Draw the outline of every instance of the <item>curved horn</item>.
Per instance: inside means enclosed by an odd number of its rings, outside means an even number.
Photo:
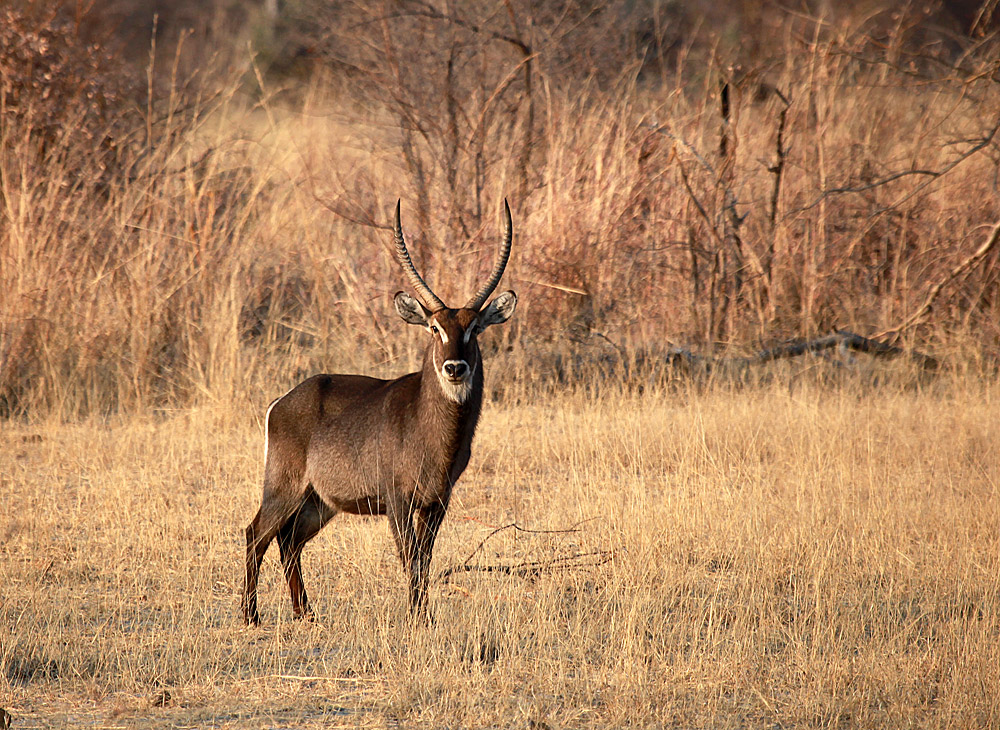
[[[418,273],[408,253],[401,226],[400,217],[400,201],[397,200],[394,223],[394,235],[396,255],[399,263],[415,292],[427,308],[433,311],[447,307],[439,297],[438,298]]]
[[[509,206],[505,197],[504,202],[503,243],[496,259],[493,269],[488,280],[483,286],[469,301],[465,308],[478,311],[497,286],[502,276],[510,255],[512,240],[512,220]]]

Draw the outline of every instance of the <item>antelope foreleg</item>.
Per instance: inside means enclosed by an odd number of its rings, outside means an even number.
[[[415,520],[415,533],[417,552],[416,598],[410,608],[414,611],[422,611],[426,609],[427,589],[432,553],[435,541],[446,512],[447,505],[443,503],[438,503],[422,508],[416,511]]]
[[[387,506],[387,514],[401,563],[409,578],[409,596],[411,612],[416,611],[419,595],[419,555],[413,521],[415,509],[407,499],[389,499]]]

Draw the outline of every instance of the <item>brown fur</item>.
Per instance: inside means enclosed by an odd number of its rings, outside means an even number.
[[[301,571],[301,549],[336,513],[387,514],[401,562],[409,574],[410,611],[416,612],[425,606],[428,573],[434,542],[449,503],[452,489],[467,465],[482,403],[483,373],[477,336],[489,326],[506,321],[515,312],[515,293],[507,291],[483,307],[502,275],[511,251],[512,233],[510,210],[505,199],[503,241],[489,279],[464,308],[449,309],[418,274],[407,251],[397,202],[393,229],[397,260],[420,300],[398,291],[394,300],[396,311],[407,323],[426,327],[431,337],[420,371],[390,381],[357,375],[318,375],[310,378],[270,405],[266,420],[267,441],[263,495],[260,509],[246,530],[247,548],[243,610],[245,622],[258,624],[257,585],[262,558],[276,536],[296,618],[309,612]]]
[[[337,513],[387,515],[403,567],[409,571],[410,610],[422,609],[426,599],[427,575],[435,539],[455,484],[469,462],[473,437],[480,413],[484,383],[478,336],[482,328],[510,316],[513,306],[498,319],[489,315],[497,309],[491,305],[481,313],[468,309],[445,309],[425,314],[428,327],[436,326],[445,336],[432,331],[421,370],[390,381],[357,375],[319,375],[309,378],[272,404],[267,417],[267,447],[262,504],[247,530],[246,580],[243,604],[245,622],[258,623],[256,592],[261,561],[270,543],[276,536],[296,618],[308,614],[309,608],[301,574],[302,547]],[[471,388],[461,404],[445,393],[440,370],[445,361],[464,361],[471,371]]]

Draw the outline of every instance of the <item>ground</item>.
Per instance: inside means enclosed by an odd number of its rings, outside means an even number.
[[[947,377],[915,387],[778,383],[749,388],[649,388],[640,393],[590,387],[589,392],[514,396],[487,405],[469,469],[459,485],[435,552],[435,574],[463,563],[478,568],[437,580],[431,590],[432,623],[414,625],[406,618],[404,583],[383,518],[338,517],[305,549],[305,579],[316,611],[315,622],[294,622],[275,551],[265,559],[261,589],[261,628],[245,629],[239,611],[245,528],[259,500],[263,442],[259,418],[240,406],[80,424],[4,424],[0,436],[0,663],[0,704],[14,716],[14,727],[551,727],[985,727],[1000,724],[1000,457],[996,383]],[[478,567],[542,563],[535,573],[485,572]]]

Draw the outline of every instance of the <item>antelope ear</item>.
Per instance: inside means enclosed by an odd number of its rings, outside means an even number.
[[[428,318],[430,313],[417,299],[403,291],[398,291],[394,297],[394,304],[397,312],[404,321],[410,324],[424,326],[428,326]]]
[[[479,330],[481,331],[492,325],[499,324],[507,321],[513,314],[516,306],[517,300],[516,294],[512,291],[506,291],[493,299],[485,309],[479,314]]]

